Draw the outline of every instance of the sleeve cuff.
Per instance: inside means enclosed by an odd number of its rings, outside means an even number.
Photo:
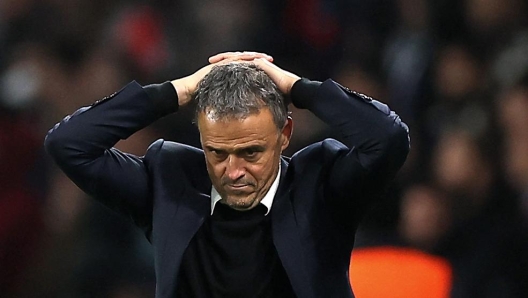
[[[315,99],[317,91],[319,87],[322,83],[318,81],[313,81],[303,78],[294,83],[290,92],[291,100],[294,106],[301,109],[304,109],[308,107],[310,102],[311,102]]]
[[[161,113],[167,114],[177,111],[179,107],[178,102],[178,98],[177,93],[170,81],[168,81],[160,84],[153,84],[144,86],[143,89],[154,103]]]

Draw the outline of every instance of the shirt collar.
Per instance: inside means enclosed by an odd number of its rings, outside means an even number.
[[[264,197],[260,202],[260,204],[263,204],[267,209],[267,211],[265,215],[268,215],[271,209],[275,195],[277,191],[279,183],[281,172],[281,167],[279,164],[279,168],[278,173],[275,179],[270,188]],[[212,186],[211,195],[211,215],[212,215],[215,207],[218,202],[222,199],[220,195],[214,187],[215,186]]]

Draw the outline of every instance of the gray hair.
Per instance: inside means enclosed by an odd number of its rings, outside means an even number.
[[[269,108],[273,118],[274,123],[279,130],[284,127],[288,114],[287,106],[284,96],[279,90],[277,86],[265,72],[254,65],[250,63],[231,63],[213,67],[211,71],[201,80],[196,91],[193,95],[193,101],[197,103],[196,112],[196,119],[202,111],[215,120],[238,119],[243,119],[252,114],[258,114],[263,107]]]

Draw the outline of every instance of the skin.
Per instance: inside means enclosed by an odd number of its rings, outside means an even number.
[[[222,197],[220,202],[240,211],[249,210],[257,206],[269,190],[277,175],[282,151],[288,147],[291,136],[293,124],[290,117],[281,130],[274,124],[272,115],[268,108],[262,108],[258,114],[252,114],[243,119],[216,119],[205,113],[198,115],[198,127],[200,131],[202,146],[204,150],[208,172],[213,185]]]

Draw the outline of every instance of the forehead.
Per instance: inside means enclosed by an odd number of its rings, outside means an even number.
[[[198,115],[197,121],[203,145],[208,145],[228,143],[246,143],[267,141],[278,134],[278,129],[273,121],[273,117],[269,109],[265,108],[256,113],[253,113],[242,119],[230,118],[216,119],[213,114],[203,112]]]

